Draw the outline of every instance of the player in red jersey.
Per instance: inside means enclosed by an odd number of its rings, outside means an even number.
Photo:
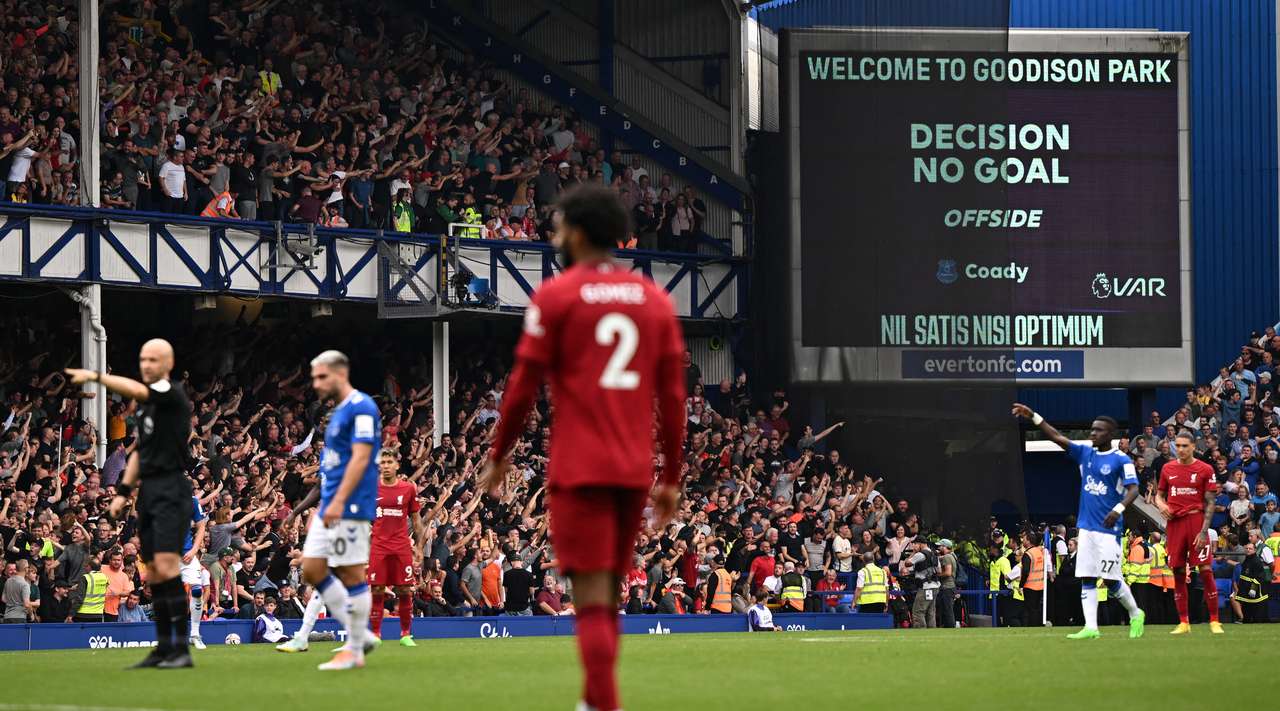
[[[400,645],[408,647],[417,647],[412,637],[413,587],[416,583],[416,572],[421,566],[424,534],[416,488],[412,483],[400,479],[398,459],[394,453],[384,449],[379,457],[379,480],[376,514],[372,529],[368,582],[372,589],[372,609],[370,615],[370,628],[377,643],[381,643],[381,627],[387,586],[394,587],[398,600],[397,607],[400,620]],[[407,531],[412,524],[414,535],[412,542]]]
[[[586,678],[580,710],[613,711],[619,708],[615,669],[619,637],[617,615],[620,581],[631,567],[634,545],[649,491],[653,489],[655,527],[669,523],[678,503],[685,421],[684,402],[683,337],[669,296],[653,282],[613,263],[610,251],[628,235],[628,215],[615,194],[600,186],[582,186],[565,193],[557,203],[555,243],[565,259],[566,271],[539,287],[525,313],[524,331],[516,351],[516,363],[503,398],[497,433],[481,478],[481,488],[492,493],[500,489],[510,468],[510,452],[544,376],[549,378],[554,409],[548,476],[550,526],[561,570],[573,580],[577,641]],[[654,489],[652,413],[656,396],[660,415],[663,463],[658,486]]]
[[[1185,634],[1190,632],[1188,609],[1188,577],[1185,567],[1188,563],[1198,569],[1204,586],[1204,598],[1209,614],[1211,631],[1216,635],[1224,632],[1219,620],[1217,587],[1212,570],[1209,550],[1208,527],[1213,515],[1217,488],[1213,466],[1194,458],[1194,438],[1185,431],[1175,437],[1176,461],[1166,463],[1161,470],[1156,499],[1157,506],[1168,519],[1166,530],[1168,559],[1175,583],[1175,603],[1180,621],[1171,634]]]

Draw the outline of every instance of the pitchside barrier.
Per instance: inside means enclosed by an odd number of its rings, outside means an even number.
[[[155,646],[154,626],[149,623],[117,623],[0,625],[0,651],[71,649],[107,649]],[[545,616],[525,617],[501,616],[490,617],[414,618],[412,629],[415,639],[470,638],[498,638],[569,635],[574,633],[574,616]],[[745,614],[727,615],[657,615],[621,616],[622,631],[627,634],[662,634],[749,631]],[[775,623],[787,631],[807,631],[887,629],[892,628],[892,616],[887,614],[856,614],[798,613],[775,615]],[[201,626],[202,637],[207,644],[248,644],[252,641],[253,621],[232,620],[203,622]],[[383,639],[396,640],[399,634],[399,618],[384,618]],[[332,632],[340,641],[345,635],[334,620],[324,619],[317,623],[316,632]],[[291,636],[300,626],[300,620],[283,620],[284,632]]]

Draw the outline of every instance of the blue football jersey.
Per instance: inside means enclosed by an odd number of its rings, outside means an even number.
[[[191,523],[187,530],[182,550],[183,556],[190,551],[194,544],[193,536],[194,532],[194,526],[207,519],[207,517],[200,504],[198,496],[192,495],[193,505]]]
[[[1081,478],[1081,490],[1077,521],[1078,528],[1102,533],[1108,533],[1118,536],[1123,532],[1123,515],[1118,519],[1113,527],[1104,527],[1104,520],[1114,507],[1123,500],[1126,486],[1130,484],[1137,485],[1136,468],[1128,456],[1117,449],[1098,451],[1093,446],[1071,443],[1068,448],[1068,456],[1079,465]]]
[[[378,483],[378,459],[381,431],[380,414],[376,404],[369,396],[354,389],[349,396],[333,410],[325,435],[320,474],[321,484],[320,512],[324,513],[337,491],[352,454],[352,446],[356,443],[370,443],[373,448],[368,464],[360,481],[347,502],[341,518],[372,521],[375,517]]]

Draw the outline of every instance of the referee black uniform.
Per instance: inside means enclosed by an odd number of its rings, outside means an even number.
[[[140,404],[138,421],[139,489],[138,503],[140,551],[143,561],[151,561],[156,553],[180,553],[192,518],[192,488],[186,475],[192,406],[181,384],[160,380],[150,385],[148,399]]]
[[[159,379],[148,386],[148,399],[139,404],[138,433],[139,481],[137,507],[141,558],[149,563],[157,553],[181,554],[185,538],[191,526],[193,508],[192,487],[186,475],[192,406],[181,384]],[[157,646],[153,653],[155,659],[166,661],[182,661],[184,666],[190,664],[188,641],[190,625],[188,596],[180,575],[170,579],[152,582],[153,614],[157,632]]]

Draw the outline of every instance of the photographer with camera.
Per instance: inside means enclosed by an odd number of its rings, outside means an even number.
[[[911,616],[913,628],[937,627],[935,616],[940,587],[938,558],[935,552],[931,550],[927,541],[918,536],[911,544],[912,555],[903,557],[899,564],[900,576],[905,588],[909,585],[915,590]]]

